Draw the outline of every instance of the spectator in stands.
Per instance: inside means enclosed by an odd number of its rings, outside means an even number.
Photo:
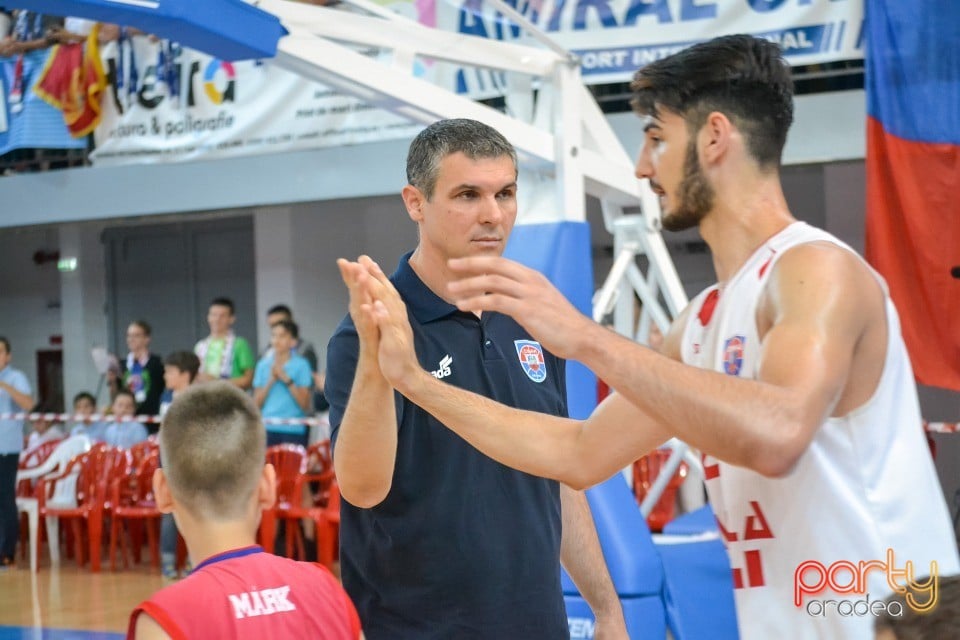
[[[121,360],[119,374],[110,374],[112,395],[121,386],[130,390],[134,397],[136,403],[135,414],[140,415],[158,415],[161,397],[164,391],[164,366],[160,357],[150,352],[152,333],[151,326],[144,320],[134,320],[127,328],[126,341],[129,352],[125,360]],[[156,433],[159,427],[155,422],[148,427],[149,433]]]
[[[107,429],[107,423],[99,420],[89,420],[97,411],[97,402],[92,393],[86,391],[82,391],[73,397],[73,414],[76,418],[73,425],[70,429],[70,436],[86,436],[95,442],[103,442]]]
[[[75,418],[74,423],[69,432],[71,436],[84,435],[88,437],[95,442],[103,441],[107,424],[101,421],[89,421],[90,417],[96,413],[96,401],[93,395],[85,391],[77,393],[73,400],[73,411]]]
[[[201,368],[196,380],[203,382],[218,379],[225,379],[241,389],[250,389],[254,373],[255,358],[248,342],[243,338],[235,335],[232,329],[235,319],[235,308],[231,299],[224,297],[218,297],[213,300],[209,307],[207,319],[210,330],[210,335],[195,345],[194,351],[200,360]]]
[[[161,417],[165,414],[170,405],[177,395],[188,387],[197,377],[200,366],[199,358],[191,351],[175,351],[168,355],[164,361],[164,379],[166,387],[161,403],[159,412]]]
[[[323,393],[325,378],[324,372],[318,368],[318,357],[313,343],[300,336],[293,350],[308,361],[311,369],[313,384],[313,394],[312,408],[314,412],[326,412],[330,407]],[[281,320],[294,321],[291,309],[287,305],[277,304],[270,308],[267,313],[267,326],[272,327]],[[262,355],[268,355],[273,351],[271,346]],[[326,433],[321,437],[326,437]]]
[[[39,13],[22,9],[15,9],[11,15],[11,25],[8,32],[0,40],[0,57],[4,57],[20,55],[34,51],[48,48],[56,44],[78,41],[65,30],[63,18]]]
[[[112,405],[113,421],[109,423],[104,432],[104,442],[112,446],[128,449],[134,445],[147,439],[149,434],[144,424],[131,420],[135,415],[135,402],[133,394],[126,388],[118,390]]]
[[[271,351],[258,362],[254,379],[254,400],[265,418],[304,418],[310,409],[312,380],[310,367],[307,360],[293,351],[298,339],[298,326],[290,320],[281,320],[271,327]],[[305,424],[268,424],[267,429],[267,447],[288,442],[308,447],[308,430]]]
[[[31,450],[39,445],[49,441],[62,439],[65,435],[63,429],[57,421],[41,416],[32,421],[32,429],[28,436],[26,446],[26,450]],[[52,413],[49,407],[41,403],[34,407],[32,413],[47,414]]]
[[[164,416],[175,398],[182,394],[194,381],[198,373],[200,364],[198,357],[190,351],[177,351],[168,355],[164,362],[164,377],[166,385],[166,392],[160,408],[160,415]],[[176,557],[178,530],[176,523],[171,513],[164,513],[161,520],[160,546],[161,552],[161,570],[163,578],[169,580],[177,579],[179,575],[176,564]],[[189,559],[184,570],[184,575],[188,575],[191,570]]]
[[[311,372],[316,373],[318,368],[318,360],[315,348],[313,344],[301,336],[297,340],[293,348],[294,352],[305,358],[310,366]],[[294,318],[291,310],[286,304],[276,304],[267,311],[267,321],[268,327],[272,328],[283,319],[294,323]],[[264,351],[261,357],[268,355],[272,353],[272,345]]]
[[[20,453],[23,447],[23,420],[7,418],[0,418],[0,569],[13,564],[15,550],[19,533],[19,514],[16,504],[16,476]],[[0,414],[27,411],[34,405],[32,390],[26,377],[22,372],[11,367],[11,346],[8,339],[0,336]]]

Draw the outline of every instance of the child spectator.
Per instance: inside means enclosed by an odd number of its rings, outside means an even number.
[[[101,421],[88,422],[89,418],[96,413],[96,402],[94,397],[90,392],[83,391],[75,395],[73,402],[73,411],[75,418],[69,432],[71,436],[81,435],[85,435],[95,442],[99,442],[104,441],[104,436],[107,424]]]
[[[162,467],[154,475],[154,489],[159,509],[174,514],[196,568],[189,577],[160,591],[133,609],[128,629],[128,638],[312,638],[320,640],[357,639],[360,633],[357,613],[337,580],[321,565],[299,562],[266,553],[254,543],[262,511],[275,501],[276,477],[272,464],[265,464],[265,431],[255,406],[247,396],[227,382],[214,382],[189,388],[169,408],[160,431]]]
[[[264,418],[303,418],[311,407],[312,393],[312,373],[308,361],[294,351],[299,335],[298,326],[291,320],[280,320],[271,327],[271,350],[257,363],[254,378],[254,399]],[[267,446],[286,443],[308,446],[308,427],[304,424],[270,424],[267,428]]]
[[[160,415],[164,416],[174,400],[193,383],[198,373],[200,364],[199,359],[195,354],[189,351],[177,351],[168,355],[164,362],[164,380],[166,389],[160,403]],[[170,580],[177,579],[179,576],[176,564],[176,552],[178,532],[172,513],[166,513],[162,515],[160,543],[161,553],[161,570],[164,578]],[[184,573],[189,574],[191,568],[188,560]]]
[[[104,432],[103,441],[112,446],[128,449],[132,446],[147,439],[148,435],[147,429],[140,423],[128,419],[135,417],[135,399],[133,393],[124,387],[117,391],[112,404],[112,411],[115,421],[109,423]]]

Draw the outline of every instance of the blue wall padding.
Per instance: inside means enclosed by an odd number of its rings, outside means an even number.
[[[646,523],[631,491],[620,473],[587,491],[587,496],[610,575],[617,592],[621,597],[659,595],[663,587],[664,575],[660,559]],[[574,584],[565,571],[562,576],[564,593],[574,596],[578,593]]]
[[[564,221],[560,222],[515,226],[504,255],[541,272],[582,312],[590,317],[592,313],[593,277],[589,223]],[[569,361],[567,368],[568,409],[571,417],[582,418],[588,417],[596,405],[596,377],[580,363]]]
[[[658,546],[665,574],[664,596],[667,620],[674,638],[678,640],[698,640],[705,637],[714,640],[735,640],[739,638],[733,591],[733,584],[730,563],[724,546],[720,538],[706,541],[681,544],[666,544]]]
[[[660,595],[621,598],[621,604],[628,635],[631,640],[665,640],[667,627],[664,609]],[[589,606],[581,596],[564,596],[570,634],[570,640],[592,640],[594,636],[594,616]]]

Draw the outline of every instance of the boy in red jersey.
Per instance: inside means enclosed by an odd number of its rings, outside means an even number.
[[[160,435],[162,466],[154,476],[154,490],[159,510],[173,513],[196,568],[188,578],[162,589],[132,611],[127,639],[175,638],[309,638],[325,640],[356,640],[360,635],[359,620],[351,601],[332,575],[321,565],[299,562],[265,553],[254,541],[262,510],[273,505],[276,479],[272,465],[265,463],[265,430],[251,399],[225,381],[195,386],[183,392],[166,413]]]

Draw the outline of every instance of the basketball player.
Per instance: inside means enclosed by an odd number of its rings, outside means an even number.
[[[781,153],[792,118],[792,85],[788,68],[775,44],[749,36],[726,36],[695,46],[640,69],[632,85],[645,136],[636,171],[660,197],[664,226],[672,231],[696,226],[711,249],[719,283],[696,297],[672,326],[661,355],[600,327],[574,309],[542,275],[500,257],[472,257],[448,263],[461,279],[447,288],[461,310],[509,313],[548,351],[585,363],[617,391],[583,422],[514,410],[442,383],[417,365],[403,305],[378,267],[353,262],[346,271],[375,301],[363,310],[379,324],[379,365],[384,376],[406,396],[486,454],[510,466],[581,488],[600,482],[674,435],[703,452],[708,493],[731,558],[740,634],[744,640],[778,638],[872,639],[872,616],[810,615],[809,599],[884,598],[891,590],[887,575],[900,576],[908,560],[919,576],[933,569],[944,575],[960,572],[956,546],[941,491],[922,432],[917,395],[896,312],[883,281],[851,249],[827,233],[795,220],[787,206],[779,179]],[[861,574],[835,573],[817,589],[815,566],[832,567],[859,566]]]

